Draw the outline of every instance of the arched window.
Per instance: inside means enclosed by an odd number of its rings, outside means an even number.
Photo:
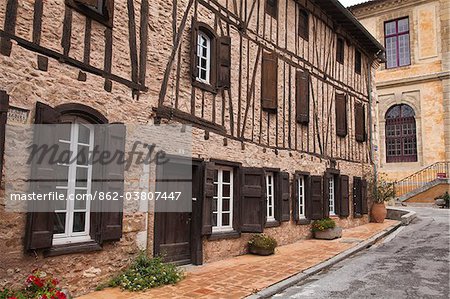
[[[393,105],[387,112],[385,117],[386,121],[386,159],[387,163],[400,162],[417,162],[417,149],[416,126],[414,110],[409,106],[405,104]]]

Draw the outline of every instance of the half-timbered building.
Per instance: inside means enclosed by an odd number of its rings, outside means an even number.
[[[371,104],[374,100],[373,69],[385,50],[337,0],[179,0],[167,1],[127,0],[2,0],[0,4],[0,117],[3,140],[5,123],[48,124],[69,123],[72,129],[66,140],[75,146],[91,146],[73,138],[84,136],[94,144],[97,139],[110,140],[112,136],[97,136],[87,124],[178,123],[192,125],[192,213],[90,213],[87,208],[79,210],[69,205],[54,213],[9,213],[0,204],[0,272],[1,284],[13,284],[33,268],[41,267],[58,275],[69,288],[77,293],[85,292],[127,264],[139,249],[146,249],[149,255],[163,254],[169,262],[201,264],[245,253],[247,240],[254,233],[264,232],[276,238],[280,246],[310,237],[311,220],[332,217],[341,227],[353,227],[368,222],[367,178],[372,174],[371,137]],[[172,157],[170,162],[150,171],[150,180],[165,180],[164,174],[185,163],[185,158]],[[123,181],[141,181],[142,173],[134,171],[122,174]],[[69,186],[76,178],[68,179],[68,188],[77,189],[77,185]],[[123,146],[120,141],[106,145]],[[61,219],[74,225],[61,225]],[[3,199],[5,187],[3,180],[1,194]],[[78,165],[67,165],[71,169],[77,169]],[[102,169],[107,174],[114,170]],[[110,188],[107,184],[96,187]]]

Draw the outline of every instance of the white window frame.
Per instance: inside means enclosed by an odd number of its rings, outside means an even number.
[[[305,199],[306,201],[305,190],[306,192],[305,183],[305,177],[303,176],[299,176],[297,180],[297,189],[298,199],[297,197],[298,203],[298,214],[300,219],[306,219],[306,204]]]
[[[333,216],[336,215],[335,206],[335,177],[333,174],[328,180],[328,185],[329,191],[328,189],[329,199],[329,214]]]
[[[275,177],[273,172],[267,172],[265,177],[266,181],[266,199],[267,197],[266,204],[266,216],[267,222],[272,222],[276,221],[275,216],[275,183],[274,181]]]
[[[231,167],[224,167],[221,166],[216,168],[216,170],[218,173],[217,177],[217,181],[214,181],[214,185],[217,185],[217,196],[213,196],[213,200],[217,200],[217,211],[213,211],[213,215],[217,213],[217,218],[216,225],[212,227],[212,232],[222,232],[233,231],[233,198],[234,200],[233,193],[234,185],[233,181],[234,175],[234,169]],[[230,218],[229,221],[229,225],[222,225],[222,215],[224,214],[223,209],[223,185],[230,185],[230,196],[225,198],[230,200],[230,211],[225,213],[228,213]],[[230,171],[230,182],[223,182],[223,171]]]
[[[211,60],[211,39],[208,35],[203,32],[199,31],[198,33],[197,40],[197,76],[196,80],[203,83],[208,84],[210,84]],[[201,60],[203,59],[207,60],[206,61],[206,68],[201,67]],[[201,72],[203,69],[206,73],[206,78],[202,78],[201,76]],[[202,51],[205,47],[206,49],[206,56],[202,55],[203,51]],[[202,39],[206,40],[206,45],[202,45]]]
[[[69,144],[69,148],[72,155],[69,160],[74,162],[67,164],[57,164],[61,166],[68,166],[68,178],[67,185],[63,186],[56,186],[57,191],[61,191],[67,195],[71,194],[75,195],[76,194],[75,190],[81,190],[86,191],[86,194],[90,194],[92,185],[92,164],[88,162],[88,165],[77,165],[77,161],[76,157],[78,153],[78,145],[89,147],[89,155],[92,154],[94,146],[94,127],[85,121],[79,118],[72,118],[70,124],[64,124],[66,125],[70,125],[70,135],[68,139],[59,139],[59,143]],[[55,213],[64,212],[66,213],[65,227],[65,232],[63,233],[53,235],[53,245],[58,245],[76,243],[89,241],[92,239],[90,235],[90,200],[86,200],[86,205],[84,209],[75,209],[75,200],[69,200],[66,195],[66,209],[60,210],[55,210]],[[85,218],[85,224],[84,231],[80,232],[73,232],[74,212],[82,212],[86,213]],[[87,178],[86,187],[76,187],[76,174],[77,168],[87,168]],[[78,142],[78,136],[79,128],[81,125],[90,129],[89,144]]]

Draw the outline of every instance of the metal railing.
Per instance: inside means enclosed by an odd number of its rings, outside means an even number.
[[[441,179],[450,179],[450,161],[444,161],[442,162],[437,162],[401,180],[394,183],[396,197],[401,197],[401,196],[420,188],[436,180]]]

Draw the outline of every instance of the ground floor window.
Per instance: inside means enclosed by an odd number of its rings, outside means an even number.
[[[234,230],[232,224],[233,216],[233,168],[229,167],[219,167],[215,169],[214,178],[214,192],[212,208],[213,213],[212,220],[213,232],[228,231]]]
[[[298,204],[299,212],[298,210],[299,216],[299,218],[306,218],[305,207],[305,180],[304,176],[300,176],[297,181],[298,195]]]
[[[69,243],[82,242],[90,240],[89,228],[90,202],[83,194],[89,194],[91,190],[92,165],[89,161],[89,153],[93,152],[94,142],[94,131],[93,127],[81,119],[75,117],[71,117],[64,120],[62,132],[58,139],[59,148],[63,151],[67,151],[71,153],[71,157],[57,165],[58,182],[56,186],[57,192],[65,194],[67,200],[56,202],[53,242],[53,245],[67,244]]]
[[[267,207],[266,212],[267,220],[268,222],[273,221],[275,221],[275,208],[274,187],[274,174],[270,172],[266,174],[266,187]]]
[[[336,177],[332,176],[328,179],[328,184],[329,190],[328,195],[329,193],[329,214],[332,215],[336,215],[335,206],[335,178]]]

